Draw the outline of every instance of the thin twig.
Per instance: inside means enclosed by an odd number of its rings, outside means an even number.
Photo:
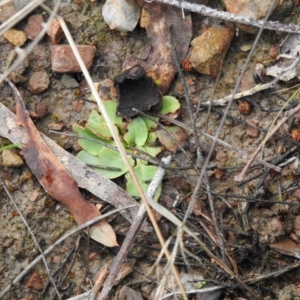
[[[134,241],[140,227],[146,215],[146,209],[142,203],[134,221],[131,226],[121,247],[118,253],[113,260],[110,267],[110,271],[109,275],[105,281],[101,292],[97,299],[106,299],[108,296],[110,291],[114,284],[117,275],[123,262],[127,255]],[[150,184],[147,193],[147,197],[152,198],[155,196],[156,192],[162,181],[165,173],[164,165],[169,165],[171,160],[171,156],[167,157],[162,159],[163,166],[159,167]],[[95,296],[98,291],[94,289],[93,295]]]
[[[235,100],[239,99],[256,94],[257,93],[264,90],[274,88],[275,86],[275,82],[274,84],[272,80],[271,82],[263,84],[259,84],[248,90],[239,93],[231,94],[225,97],[211,101],[207,101],[200,104],[203,106],[225,106],[231,99]]]
[[[191,289],[186,291],[187,294],[198,294],[210,292],[226,288],[223,286],[214,286],[212,287],[205,288],[199,289]],[[164,300],[162,299],[167,299],[173,296],[180,295],[180,292],[176,291],[165,295],[160,299]]]
[[[277,271],[272,272],[267,274],[257,276],[253,278],[244,281],[250,284],[257,283],[255,282],[265,281],[266,279],[275,278],[289,271],[299,267],[300,265],[300,261],[298,261],[288,266]]]
[[[211,101],[207,101],[200,104],[203,106],[211,106],[209,105],[216,106],[224,106],[232,99],[236,100],[242,98],[253,95],[261,91],[268,89],[274,88],[276,84],[285,73],[295,68],[298,64],[300,60],[300,57],[297,57],[292,64],[281,72],[275,79],[268,83],[264,84],[259,84],[248,90],[243,92],[238,93],[234,93],[225,97],[215,100]]]
[[[267,18],[263,20],[259,20],[249,17],[242,15],[237,15],[232,13],[221,11],[208,7],[204,5],[196,4],[187,1],[177,0],[154,0],[157,2],[163,3],[185,9],[189,11],[201,14],[201,15],[214,18],[237,23],[250,26],[256,27],[261,29],[265,29],[279,31],[283,32],[298,33],[300,32],[300,26],[292,24],[282,24],[278,22],[265,21]],[[271,12],[271,10],[268,11]]]

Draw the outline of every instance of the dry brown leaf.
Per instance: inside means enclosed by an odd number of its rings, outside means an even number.
[[[18,94],[18,92],[14,86],[14,91],[17,97],[17,105],[16,103],[18,125],[22,126],[26,129],[29,139],[25,146],[22,147],[22,152],[27,163],[33,173],[45,189],[49,195],[66,207],[73,216],[78,225],[82,224],[96,217],[101,215],[97,208],[91,203],[85,200],[82,196],[75,181],[68,173],[60,162],[46,144],[40,135],[40,134],[29,117],[22,99]],[[90,227],[89,233],[91,238],[104,245],[110,247],[118,246],[115,233],[111,226],[104,220],[102,220]]]
[[[181,128],[177,126],[168,126],[166,128],[168,132],[162,128],[160,128],[156,129],[156,133],[159,140],[164,147],[170,151],[174,153],[176,153],[177,152],[179,148],[178,143],[180,146],[184,146],[186,142],[187,137],[188,137],[185,131]]]
[[[79,187],[87,190],[96,196],[118,208],[123,208],[128,206],[132,206],[131,208],[123,209],[118,212],[129,222],[132,223],[135,218],[139,208],[139,204],[120,187],[116,184],[93,170],[80,161],[74,156],[59,146],[49,138],[41,133],[43,139],[51,150],[60,161],[67,171],[74,179]],[[0,136],[7,138],[13,143],[18,144],[26,144],[29,138],[27,132],[17,125],[16,116],[0,102]],[[141,230],[148,232],[152,232],[152,228],[145,220],[141,228]],[[31,173],[26,177],[31,178]]]
[[[152,78],[161,93],[164,94],[168,89],[174,77],[178,70],[177,69],[169,37],[169,28],[172,24],[173,41],[175,45],[176,54],[179,62],[180,62],[186,57],[192,36],[192,23],[190,13],[187,11],[183,20],[181,9],[172,6],[154,2],[148,3],[142,0],[138,0],[140,6],[148,12],[150,17],[149,23],[147,27],[147,33],[152,43],[152,49],[148,57],[147,61],[137,61],[130,56],[125,63],[126,69],[133,66],[137,63],[145,69],[148,77]]]

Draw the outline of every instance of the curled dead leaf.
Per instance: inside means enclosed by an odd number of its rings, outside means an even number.
[[[22,148],[22,152],[27,163],[33,173],[45,189],[49,195],[66,207],[73,216],[78,225],[82,224],[100,215],[100,213],[94,205],[83,198],[74,179],[68,173],[58,159],[47,145],[34,125],[27,112],[21,95],[13,84],[9,82],[16,96],[17,102],[16,106],[18,125],[25,128],[29,137],[28,141]],[[110,247],[118,246],[115,233],[111,226],[105,220],[101,220],[90,227],[89,232],[91,238],[104,245]]]

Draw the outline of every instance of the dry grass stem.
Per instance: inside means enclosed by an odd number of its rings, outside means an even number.
[[[103,285],[102,290],[97,299],[106,299],[108,296],[114,284],[116,278],[120,269],[122,264],[127,256],[130,250],[135,239],[139,229],[146,215],[146,210],[145,205],[141,204],[140,208],[135,219],[127,233],[126,237],[121,246],[118,253],[111,262],[109,274]],[[168,166],[171,161],[171,156],[167,156],[169,157],[162,158],[162,166],[158,168],[151,182],[147,191],[147,197],[152,199],[155,195],[158,188],[162,182],[165,172],[164,166]],[[165,243],[165,249],[160,253],[165,253],[167,250],[167,243]],[[97,292],[95,289],[95,293]]]
[[[75,300],[97,299],[101,300],[108,299],[116,277],[134,242],[139,229],[145,220],[146,212],[149,217],[161,246],[161,250],[150,272],[157,266],[157,274],[159,270],[158,266],[164,255],[167,261],[163,269],[163,274],[159,274],[155,299],[166,299],[170,297],[188,299],[188,295],[193,293],[201,294],[226,288],[228,286],[216,284],[212,287],[186,290],[180,278],[178,270],[175,266],[176,258],[179,253],[189,273],[193,264],[188,258],[192,258],[204,266],[204,262],[186,246],[185,239],[187,235],[193,239],[204,254],[215,265],[215,269],[232,280],[236,286],[255,299],[260,297],[247,285],[278,276],[294,268],[299,267],[299,263],[295,263],[282,270],[244,280],[239,277],[238,259],[236,262],[223,234],[227,230],[222,213],[215,209],[215,201],[222,201],[227,205],[221,204],[234,215],[235,220],[245,231],[249,227],[248,220],[248,209],[253,197],[260,197],[261,187],[264,183],[270,169],[280,172],[282,167],[296,160],[298,153],[288,157],[284,160],[275,160],[270,163],[256,157],[266,142],[277,132],[279,128],[300,110],[300,104],[285,112],[283,116],[277,123],[266,135],[254,152],[250,155],[245,151],[220,139],[220,134],[227,117],[232,117],[228,115],[229,110],[233,101],[270,89],[274,90],[283,74],[297,66],[300,61],[300,57],[296,57],[293,63],[269,83],[259,84],[249,90],[238,93],[240,84],[264,29],[295,33],[300,32],[300,25],[288,24],[267,21],[276,0],[273,0],[265,20],[258,20],[213,9],[206,6],[180,0],[153,0],[157,2],[181,8],[184,18],[184,9],[204,16],[260,28],[250,52],[237,80],[232,94],[219,99],[203,102],[199,101],[195,114],[189,95],[188,87],[175,52],[170,29],[169,35],[177,68],[182,81],[183,89],[189,115],[188,125],[164,116],[160,117],[190,132],[195,140],[197,157],[195,163],[184,148],[179,145],[189,168],[194,167],[197,174],[197,181],[188,201],[186,194],[177,196],[180,200],[184,199],[189,205],[182,220],[162,205],[152,200],[171,160],[171,156],[163,158],[160,166],[149,187],[148,192],[144,193],[128,160],[128,155],[145,160],[158,166],[159,160],[151,157],[147,159],[125,150],[119,135],[111,121],[91,77],[80,55],[76,45],[66,23],[57,12],[61,4],[61,0],[55,1],[52,9],[43,4],[45,0],[35,0],[30,2],[11,18],[0,25],[0,35],[14,26],[39,6],[47,12],[49,16],[38,36],[23,50],[19,47],[15,47],[16,58],[0,76],[0,84],[25,60],[28,55],[43,38],[53,19],[57,18],[84,76],[93,96],[117,146],[115,147],[105,144],[106,147],[119,151],[126,166],[140,195],[142,202],[122,245],[110,264],[105,265],[100,272],[93,289],[81,295],[68,299]],[[211,187],[212,177],[208,177],[208,164],[217,143],[239,154],[240,158],[248,160],[244,168],[234,179],[237,183],[243,181],[253,161],[267,167],[257,177],[256,187],[251,192],[251,197],[232,201],[243,201],[241,205],[243,210],[238,212],[235,207],[225,199],[229,194],[220,195],[214,192]],[[71,231],[56,241],[53,245],[43,252],[24,219],[24,222],[41,254],[34,260],[4,289],[0,293],[0,298],[12,289],[13,285],[19,283],[38,262],[43,261],[49,278],[59,299],[60,295],[48,268],[45,257],[67,238],[94,223],[124,209],[128,209],[136,206],[131,205],[111,211],[84,224]],[[227,106],[214,136],[200,130],[196,127],[196,122],[201,106],[208,107],[208,114],[205,123],[207,129],[210,112],[215,110],[211,106]],[[171,235],[165,242],[151,209],[155,210],[170,222],[176,226],[176,235]],[[200,233],[189,228],[187,221],[199,199],[200,192],[204,194],[209,213],[204,212],[200,207],[199,219],[195,221]],[[213,141],[208,155],[204,158],[199,139],[200,134]],[[280,200],[284,200],[283,196],[286,191],[277,178],[277,189]],[[176,282],[174,291],[169,291],[168,284],[170,274]],[[157,123],[169,134],[165,127],[144,113],[138,112],[142,115]],[[6,187],[4,188],[17,210],[18,209]],[[222,166],[219,171],[219,179],[225,174]],[[12,0],[5,0],[0,2],[0,6]],[[78,137],[73,134],[59,133],[67,136]],[[216,82],[212,93],[216,92]],[[209,269],[207,275],[214,274]],[[205,100],[215,97],[210,95]],[[178,144],[176,139],[172,136],[173,140]],[[192,177],[195,172],[191,169]],[[280,112],[286,107],[287,102]],[[221,75],[220,71],[217,82]]]

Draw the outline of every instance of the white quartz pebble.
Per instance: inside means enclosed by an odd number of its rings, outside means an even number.
[[[107,0],[103,7],[102,14],[106,23],[107,23],[111,30],[124,31],[133,31],[137,24],[140,17],[140,11],[141,9],[136,0]]]

